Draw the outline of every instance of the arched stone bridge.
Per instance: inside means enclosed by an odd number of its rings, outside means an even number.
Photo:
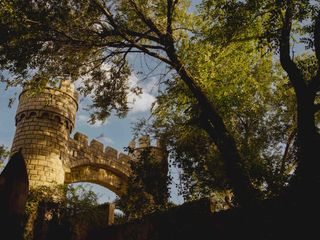
[[[73,139],[69,139],[69,153],[68,160],[65,164],[66,169],[65,178],[65,183],[84,182],[82,181],[95,183],[103,186],[120,195],[125,191],[127,180],[130,174],[130,167],[128,162],[132,159],[131,157],[122,153],[118,154],[117,150],[110,147],[104,148],[103,144],[96,140],[92,140],[89,146],[87,136],[80,133],[76,133]]]
[[[65,163],[65,183],[86,182],[96,183],[109,189],[120,196],[126,191],[128,178],[131,173],[129,161],[137,161],[139,153],[142,149],[147,147],[151,148],[151,154],[159,161],[163,160],[163,152],[161,148],[159,140],[156,146],[151,146],[149,136],[144,136],[139,139],[139,144],[137,147],[135,141],[131,141],[129,145],[136,150],[130,156],[123,153],[119,153],[116,149],[109,147],[104,148],[104,145],[98,141],[94,139],[88,145],[88,137],[82,133],[76,132],[73,139],[69,139],[69,151],[67,159],[69,160]]]

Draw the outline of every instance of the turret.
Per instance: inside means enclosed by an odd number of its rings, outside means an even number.
[[[138,140],[138,145],[135,140],[133,140],[129,143],[129,147],[132,151],[130,155],[135,161],[139,160],[139,156],[142,151],[148,148],[149,148],[153,158],[154,158],[158,161],[162,162],[167,163],[167,156],[165,148],[161,142],[160,138],[156,140],[156,146],[152,145],[150,140],[150,136],[146,135],[142,135]]]
[[[75,121],[75,115],[78,108],[77,99],[77,94],[74,89],[74,85],[69,81],[61,81],[59,88],[54,88],[48,87],[36,94],[30,94],[30,90],[24,89],[19,97],[19,103],[15,118],[16,122],[16,131],[11,151],[11,155],[21,149],[27,166],[30,188],[41,185],[60,184],[64,183],[64,175],[63,164],[67,157],[68,152],[67,148],[69,136],[74,127]]]
[[[156,184],[150,183],[149,188],[150,186],[151,192],[149,192],[153,197],[154,202],[157,204],[163,205],[167,204],[169,196],[168,185],[168,165],[167,152],[164,145],[160,139],[156,139],[156,145],[151,144],[150,138],[147,134],[138,138],[138,144],[134,141],[135,140],[131,141],[129,146],[131,149],[130,155],[133,161],[142,161],[144,166],[152,166],[151,170],[153,173],[157,172],[158,179],[155,178]],[[161,193],[160,195],[157,189],[161,189]]]

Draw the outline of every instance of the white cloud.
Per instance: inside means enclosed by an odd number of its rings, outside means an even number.
[[[88,118],[88,116],[80,114],[77,116],[77,120],[80,122],[87,122]]]
[[[155,101],[155,97],[148,93],[144,93],[136,97],[134,94],[130,94],[128,97],[129,104],[132,113],[142,112],[149,111],[153,102]]]
[[[128,97],[129,106],[131,110],[130,113],[137,113],[149,111],[153,102],[156,100],[152,93],[155,89],[156,84],[156,78],[152,78],[148,79],[148,81],[141,83],[139,83],[139,79],[137,77],[133,72],[129,78],[129,88],[133,88],[138,86],[142,88],[142,94],[138,95],[138,96],[131,92],[129,92]],[[89,76],[87,75],[75,82],[76,87],[84,86],[83,85],[83,80],[87,80]],[[79,121],[85,122],[89,119],[84,116],[83,115],[82,120],[79,116]],[[97,127],[101,126],[102,122],[96,122],[98,123],[92,125]],[[108,64],[104,64],[103,68],[107,69],[109,68]],[[86,99],[91,98],[92,98],[92,94],[89,94]],[[82,104],[79,101],[79,109]]]
[[[153,83],[148,83],[148,84],[140,86],[141,88],[142,86],[142,91],[143,93],[139,95],[138,96],[132,93],[129,93],[128,98],[129,106],[131,109],[131,113],[135,113],[149,111],[153,102],[157,99],[151,94],[152,89],[151,84],[153,85]],[[130,77],[129,81],[130,87],[134,87],[138,86],[138,80],[137,78],[133,73]]]
[[[87,74],[77,79],[74,83],[76,89],[85,87],[84,82],[92,77],[90,75],[88,72]],[[107,63],[103,63],[101,67],[104,70],[108,71],[110,69],[110,65]],[[86,96],[87,98],[91,98],[93,97],[93,93],[91,93]]]
[[[105,145],[112,145],[114,142],[111,138],[107,137],[102,134],[96,138],[97,140],[101,142]]]
[[[97,128],[95,127],[100,127],[105,125],[109,122],[107,120],[103,122],[98,120],[95,120],[97,121],[93,124],[91,124],[87,121],[89,121],[89,116],[84,114],[78,114],[77,117],[76,121],[81,124],[86,125],[90,127]]]
[[[156,77],[152,77],[146,82],[145,82],[143,87],[147,92],[152,93],[156,91],[159,87],[159,79],[155,78]]]

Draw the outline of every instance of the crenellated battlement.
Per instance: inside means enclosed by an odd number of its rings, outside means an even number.
[[[163,144],[162,143],[161,139],[156,139],[156,144],[154,145],[151,144],[150,137],[147,135],[145,135],[140,137],[136,142],[136,140],[132,140],[129,144],[129,148],[131,148],[131,150],[130,157],[135,160],[140,159],[140,155],[143,150],[147,148],[150,150],[150,153],[153,158],[157,161],[163,161],[167,159],[165,148]]]
[[[142,135],[137,141],[134,139],[129,143],[129,147],[133,149],[147,148],[149,147],[153,148],[157,148],[162,149],[163,147],[163,145],[160,139],[157,139],[156,141],[156,145],[151,145],[150,136],[146,135]]]
[[[69,160],[67,164],[69,168],[73,168],[79,166],[89,165],[89,164],[93,165],[95,164],[107,168],[126,176],[129,176],[130,172],[130,167],[129,162],[132,158],[126,154],[122,153],[118,153],[118,151],[110,146],[104,147],[104,144],[93,138],[89,144],[87,135],[78,132],[74,134],[74,137],[69,139],[68,150],[69,148]]]
[[[77,132],[74,135],[74,140],[80,142],[78,143],[84,147],[87,147],[88,145],[88,136],[84,134]]]
[[[25,88],[22,92],[19,97],[19,103],[16,115],[16,125],[17,125],[23,122],[29,121],[45,122],[49,120],[55,125],[60,124],[65,127],[65,128],[70,134],[74,128],[75,122],[75,116],[78,109],[78,102],[77,104],[78,97],[73,84],[69,81],[61,81],[59,88],[46,87],[43,91],[36,93],[29,93],[30,88]]]
[[[71,147],[79,149],[85,149],[90,152],[94,155],[100,155],[108,159],[125,163],[124,159],[129,160],[130,158],[131,157],[126,154],[122,153],[117,153],[119,152],[115,149],[109,146],[104,147],[104,144],[95,139],[92,139],[90,143],[88,143],[88,136],[82,133],[78,132],[77,131],[74,135],[73,140],[71,137],[69,141]]]
[[[62,80],[61,79],[60,84],[58,89],[62,92],[73,97],[77,102],[78,99],[78,93],[75,88],[74,84],[69,80]]]
[[[77,105],[78,97],[78,93],[76,90],[73,82],[69,80],[60,80],[59,85],[58,87],[54,87],[50,86],[45,87],[40,93],[42,93],[44,92],[58,96],[59,95],[67,95],[72,98],[73,98]],[[19,101],[21,97],[21,96],[27,93],[31,90],[31,87],[27,85],[28,86],[25,86],[19,96]],[[30,96],[39,95],[36,93],[32,93],[34,94],[30,94]]]

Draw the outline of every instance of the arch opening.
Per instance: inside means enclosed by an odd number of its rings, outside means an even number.
[[[68,185],[74,186],[74,187],[82,185],[87,191],[91,191],[93,192],[97,195],[99,204],[107,203],[111,203],[115,201],[115,200],[120,197],[117,194],[106,187],[103,186],[99,184],[86,181],[81,182],[69,183]]]
[[[108,188],[96,183],[94,183],[85,181],[83,182],[70,183],[67,185],[70,185],[74,187],[81,186],[87,191],[91,191],[95,193],[95,194],[98,198],[97,200],[99,205],[102,205],[108,203],[115,203],[115,201],[121,197]],[[114,214],[120,216],[120,217],[124,215],[123,211],[122,211],[115,206]]]

